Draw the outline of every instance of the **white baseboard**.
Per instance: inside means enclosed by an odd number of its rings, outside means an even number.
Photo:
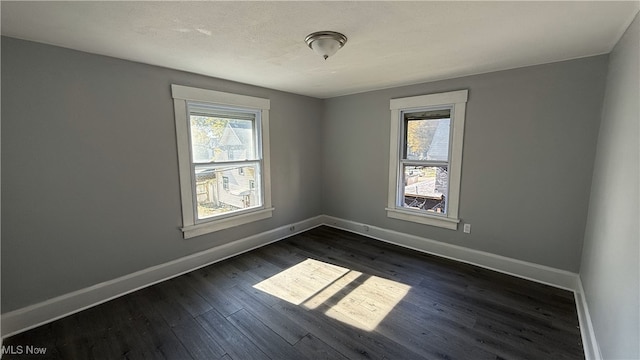
[[[441,242],[378,227],[324,215],[320,215],[297,223],[287,225],[197,253],[82,289],[32,305],[6,313],[1,316],[1,333],[4,338],[56,320],[137,290],[231,257],[280,240],[321,225],[325,225],[341,229],[386,242],[442,257],[475,265],[504,273],[576,292],[579,283],[577,274],[566,271]],[[586,316],[588,320],[588,311],[585,311]]]
[[[441,242],[374,226],[324,215],[323,221],[325,225],[348,231],[379,240],[426,253],[470,264],[533,281],[568,290],[575,291],[578,274],[563,270],[498,255],[490,253]]]
[[[586,300],[584,289],[580,277],[577,278],[577,288],[575,292],[575,298],[583,346],[586,360],[601,360],[602,356],[598,345]]]
[[[118,297],[211,264],[280,240],[322,225],[323,216],[317,216],[296,223],[290,224],[187,256],[162,264],[145,269],[111,280],[66,294],[32,305],[6,313],[1,315],[1,337],[5,338],[75,313]]]

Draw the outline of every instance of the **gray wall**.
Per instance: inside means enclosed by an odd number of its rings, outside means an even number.
[[[588,221],[586,229],[580,274],[596,336],[604,359],[640,359],[640,255],[640,212],[639,208],[640,120],[640,20],[637,14],[634,21],[611,53],[594,170]]]
[[[323,101],[315,99],[147,65],[3,37],[2,42],[2,270],[2,311],[6,312],[215,246],[321,214],[320,127]],[[173,105],[170,90],[171,83],[187,85],[271,99],[271,139],[273,218],[187,240],[182,239],[177,157]]]
[[[14,39],[2,38],[2,209],[2,305],[6,312],[218,245],[322,213],[571,271],[578,271],[585,226],[607,65],[607,55],[333,98],[324,101],[247,85]],[[178,229],[181,221],[171,83],[270,98],[274,218],[184,241]],[[471,234],[389,219],[385,212],[388,179],[389,99],[465,88],[470,89],[464,146],[460,217],[473,225]]]
[[[325,214],[557,268],[577,272],[588,207],[589,193],[605,80],[607,55],[587,58],[358,94],[325,100],[323,145],[324,209]],[[387,218],[385,208],[387,203],[390,113],[389,99],[448,91],[469,88],[466,118],[459,216],[464,222],[472,224],[471,234],[449,230]]]

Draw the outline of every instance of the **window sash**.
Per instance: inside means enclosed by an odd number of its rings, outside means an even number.
[[[444,217],[448,216],[449,199],[450,189],[450,168],[453,140],[454,110],[453,106],[433,106],[414,109],[408,109],[399,112],[402,136],[398,155],[397,180],[397,188],[395,205],[399,208],[435,216]],[[447,152],[447,160],[423,160],[407,159],[408,139],[408,121],[414,121],[405,119],[407,113],[426,112],[437,111],[439,110],[449,110],[449,140]],[[426,210],[418,209],[412,209],[404,206],[405,200],[405,187],[404,183],[405,169],[408,166],[439,167],[447,167],[447,190],[445,195],[445,208],[443,213],[438,213]]]
[[[425,118],[421,120],[442,120],[449,119],[449,132],[447,161],[451,162],[451,153],[453,141],[454,140],[453,135],[454,110],[455,110],[453,105],[446,105],[442,106],[428,106],[409,109],[406,109],[399,111],[399,121],[401,125],[401,131],[402,135],[400,153],[399,157],[402,159],[408,159],[408,150],[409,146],[408,141],[408,125],[410,121],[416,121],[421,119],[407,119],[405,115],[410,114],[423,112],[427,113],[431,112],[446,111],[448,112],[447,116],[443,115],[431,118]],[[416,160],[417,161],[423,161],[421,160]]]
[[[432,167],[445,166],[449,166],[450,162],[448,161],[436,161],[430,160],[426,161],[416,160],[412,160],[400,159],[399,162],[400,165],[415,166],[425,166]]]
[[[409,163],[400,163],[398,174],[398,189],[396,201],[396,206],[399,208],[435,216],[441,216],[446,217],[448,213],[450,188],[449,185],[449,166],[448,162],[440,162],[434,165],[432,161],[428,165],[422,164],[417,164],[413,161]],[[446,193],[441,194],[445,197],[445,203],[444,212],[440,213],[423,209],[415,209],[405,206],[406,188],[407,185],[404,184],[405,176],[405,170],[407,166],[437,167],[443,167],[447,169],[447,180]]]
[[[188,107],[190,115],[213,117],[227,119],[254,121],[259,114],[259,111],[247,111],[249,110],[233,107],[228,107],[210,104],[188,101]]]
[[[194,159],[192,139],[192,129],[190,117],[195,116],[211,117],[232,120],[238,120],[251,121],[252,123],[253,157],[245,160],[259,160],[263,159],[262,129],[261,124],[261,112],[256,110],[234,107],[229,107],[213,104],[209,104],[187,101],[188,125],[187,123],[189,138],[189,148],[191,163],[203,164],[216,163],[225,163],[236,162],[236,159],[209,161],[211,162],[197,161]]]
[[[263,209],[265,204],[264,193],[264,180],[262,174],[263,164],[263,160],[247,160],[243,161],[221,162],[191,163],[192,184],[193,204],[194,222],[197,224],[204,223],[218,219],[225,218],[246,212],[254,211],[258,209]],[[255,191],[257,200],[256,203],[246,208],[230,211],[215,215],[204,217],[200,217],[198,211],[198,202],[196,169],[210,167],[222,169],[221,171],[235,170],[239,168],[255,166],[256,170],[253,181],[254,187],[252,189],[249,182],[249,191]],[[256,184],[260,184],[260,186],[255,186]]]
[[[193,204],[194,222],[198,224],[237,215],[239,213],[260,209],[264,207],[264,202],[263,193],[264,184],[262,180],[261,171],[263,167],[262,158],[262,153],[260,117],[260,112],[254,110],[188,101],[187,105],[188,117],[194,116],[198,116],[236,120],[251,121],[252,143],[252,149],[254,157],[250,159],[238,160],[234,159],[207,161],[195,161],[193,153],[191,121],[188,122],[191,164]],[[211,167],[223,169],[230,168],[240,168],[255,165],[256,171],[254,182],[260,184],[260,187],[248,190],[257,192],[257,200],[255,205],[210,216],[201,217],[198,211],[197,179],[196,168]],[[228,177],[223,176],[223,189],[228,191]]]

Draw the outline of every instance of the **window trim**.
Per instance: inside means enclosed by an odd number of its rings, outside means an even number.
[[[390,138],[389,178],[388,203],[386,209],[388,217],[408,221],[450,229],[456,231],[459,221],[459,207],[462,161],[462,154],[466,105],[468,97],[468,89],[455,91],[394,99],[390,100],[391,119]],[[449,174],[447,208],[447,215],[430,214],[423,211],[407,209],[398,205],[399,186],[401,179],[399,174],[402,154],[403,119],[401,119],[402,112],[418,109],[443,107],[450,106],[452,110],[451,123],[451,141],[450,145]]]
[[[271,217],[274,210],[271,201],[271,193],[269,127],[269,120],[270,100],[262,98],[216,91],[172,84],[171,88],[174,105],[178,158],[180,189],[182,212],[182,225],[181,230],[185,239],[241,225]],[[197,222],[194,205],[194,194],[190,144],[188,101],[207,103],[217,106],[229,106],[253,110],[260,112],[261,138],[258,146],[261,146],[263,168],[261,170],[262,181],[263,205],[246,211],[220,218],[202,219]]]

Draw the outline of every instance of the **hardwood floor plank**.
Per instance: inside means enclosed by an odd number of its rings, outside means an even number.
[[[256,249],[255,254],[261,258],[265,260],[279,268],[286,269],[308,259],[303,256],[301,256],[287,247],[278,246],[277,242],[265,248]]]
[[[237,266],[238,264],[235,258],[233,258],[222,262],[214,264],[208,267],[223,274],[237,284],[246,284],[253,285],[258,283],[264,280],[264,278],[260,276],[255,275],[249,271],[242,270]]]
[[[121,344],[122,359],[166,359],[162,352],[157,348],[151,335],[146,329],[148,320],[141,311],[136,306],[134,297],[143,296],[141,293],[132,293],[135,296],[119,298],[123,300],[118,302],[118,311],[124,311],[115,319],[114,326],[116,330],[114,336],[117,342]],[[64,357],[68,359],[84,359],[87,357]],[[92,338],[87,337],[83,337],[88,341]]]
[[[223,264],[228,264],[232,260],[227,260],[199,269],[191,273],[193,276],[203,278],[208,282],[216,285],[217,288],[224,290],[235,286],[243,283],[247,281],[246,279],[239,279],[232,277],[228,276],[221,270],[225,265]]]
[[[426,312],[421,307],[405,305],[389,313],[375,330],[381,334],[415,352],[421,354],[427,354],[429,358],[453,358],[494,359],[495,354],[481,348],[474,342],[470,342],[457,336],[457,332],[467,327],[440,316]],[[444,334],[448,335],[444,337],[440,337]]]
[[[196,319],[209,335],[224,349],[227,354],[234,359],[249,360],[257,359],[255,360],[269,359],[268,356],[225,318],[214,309],[206,313],[197,317]]]
[[[129,297],[130,302],[129,304],[131,312],[134,316],[134,322],[136,330],[150,342],[155,349],[154,354],[158,352],[166,359],[192,359],[187,350],[175,335],[164,319],[162,315],[154,308],[152,298],[143,292],[138,292]]]
[[[240,269],[246,272],[253,274],[259,278],[264,279],[268,278],[280,272],[285,269],[273,264],[260,257],[254,252],[244,253],[243,256],[234,258],[234,265]]]
[[[241,307],[235,298],[234,298],[226,291],[217,287],[214,283],[210,282],[208,277],[201,276],[201,273],[189,273],[184,276],[184,282],[204,298],[213,308],[225,316],[229,315],[241,309]]]
[[[298,321],[299,325],[309,330],[309,332],[341,353],[351,359],[423,359],[425,358],[374,332],[366,331],[342,322],[323,316],[317,316],[318,312],[306,310],[298,306],[284,302],[275,306],[284,314],[294,321]]]
[[[283,316],[271,307],[263,303],[256,297],[255,293],[236,286],[236,297],[247,311],[253,316],[259,320],[291,345],[294,345],[301,340],[304,336],[308,334],[308,331]]]
[[[205,299],[201,297],[197,291],[188,285],[184,278],[189,275],[183,275],[177,278],[171,279],[160,284],[166,284],[170,286],[163,289],[166,296],[171,297],[183,307],[193,318],[209,311],[213,308]]]
[[[487,318],[481,315],[478,319],[474,328],[497,339],[505,340],[516,345],[521,348],[534,348],[537,352],[547,353],[554,358],[558,358],[563,355],[582,352],[582,345],[578,338],[572,334],[567,334],[563,331],[552,326],[544,329],[544,331],[539,327],[535,327],[531,326],[526,323],[518,323],[497,318]]]
[[[102,307],[98,306],[81,312],[77,314],[79,323],[88,324],[82,331],[83,336],[89,336],[94,339],[90,351],[90,359],[113,359],[122,356],[122,350],[115,339],[109,315],[109,307]]]
[[[221,358],[227,353],[202,327],[195,319],[188,319],[173,327],[173,331],[194,360],[205,360]]]
[[[322,360],[348,360],[348,358],[318,338],[310,333],[305,336],[297,343],[295,344],[295,348],[308,357],[313,359]]]
[[[548,318],[529,313],[507,305],[492,301],[491,299],[468,292],[461,293],[451,292],[441,288],[432,286],[431,284],[422,284],[422,286],[415,289],[419,294],[435,301],[439,301],[443,304],[476,317],[482,315],[490,317],[498,317],[517,322],[528,322],[547,329],[551,324],[551,320]]]
[[[52,330],[56,335],[56,348],[63,359],[86,359],[91,358],[91,345],[88,337],[80,336],[78,335],[84,333],[84,329],[91,325],[79,323],[79,314],[74,314],[52,324]]]
[[[168,325],[172,327],[184,321],[193,317],[181,304],[177,302],[175,296],[172,296],[172,291],[163,290],[162,288],[167,286],[163,283],[145,289],[148,297],[152,298],[151,304],[164,319]]]
[[[266,354],[272,359],[287,360],[294,360],[307,359],[307,357],[301,353],[288,343],[284,339],[274,332],[257,318],[244,309],[229,316],[227,319]]]

